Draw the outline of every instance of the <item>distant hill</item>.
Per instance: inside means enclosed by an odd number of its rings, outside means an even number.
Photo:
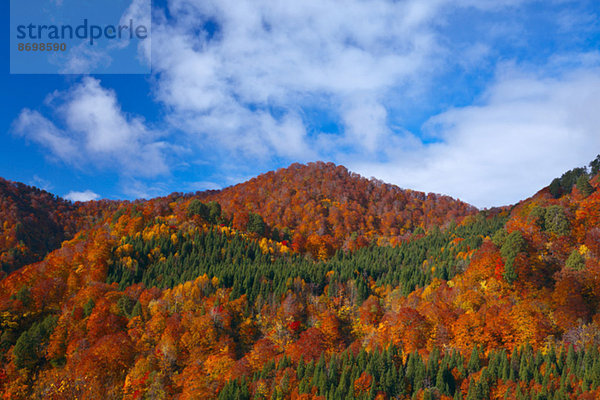
[[[117,206],[118,202],[102,201],[83,203],[72,203],[46,191],[17,182],[13,182],[0,178],[0,264],[2,273],[9,273],[16,270],[25,265],[42,260],[50,252],[58,248],[64,240],[70,239],[82,228],[92,225],[105,212]]]
[[[11,272],[27,264],[38,261],[51,251],[59,247],[62,241],[72,236],[75,232],[77,224],[72,215],[76,208],[68,202],[48,192],[16,182],[11,182],[0,178],[0,220],[2,224],[0,228],[0,263],[4,272]]]

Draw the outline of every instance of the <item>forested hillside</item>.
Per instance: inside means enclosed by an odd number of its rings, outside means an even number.
[[[0,214],[2,222],[0,240],[0,261],[3,273],[11,272],[25,265],[39,260],[52,250],[58,248],[63,240],[75,231],[76,225],[70,216],[74,208],[67,202],[58,198],[47,192],[29,187],[23,184],[10,182],[0,178]]]
[[[2,181],[4,236],[2,251],[8,275],[0,281],[0,391],[6,399],[353,399],[600,399],[600,203],[599,158],[586,167],[568,171],[532,197],[513,206],[481,211],[449,197],[410,191],[359,176],[332,164],[294,165],[222,191],[170,196],[146,201],[73,204],[33,188]]]
[[[374,179],[367,179],[331,163],[318,162],[306,165],[294,164],[288,168],[264,174],[245,183],[208,195],[207,199],[218,201],[226,215],[232,216],[232,227],[244,230],[252,213],[260,215],[268,226],[267,234],[277,239],[289,232],[295,233],[294,242],[299,252],[307,250],[317,256],[319,247],[324,253],[322,259],[328,258],[338,249],[352,250],[378,238],[378,244],[395,244],[412,233],[417,228],[443,227],[451,221],[460,222],[466,215],[470,215],[477,211],[474,207],[446,196],[401,189]]]

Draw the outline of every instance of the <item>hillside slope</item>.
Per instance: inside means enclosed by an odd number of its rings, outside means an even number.
[[[24,266],[0,281],[0,393],[11,399],[48,398],[150,398],[243,400],[258,399],[514,399],[565,400],[600,398],[600,188],[598,170],[577,169],[566,173],[553,184],[515,206],[478,212],[452,199],[407,191],[350,174],[342,167],[319,163],[267,173],[247,183],[218,192],[171,196],[144,201],[75,205],[79,231],[39,262]],[[386,213],[404,213],[405,228],[382,228]],[[330,217],[339,213],[359,216],[349,220]],[[336,181],[346,193],[328,185]]]
[[[3,223],[0,227],[0,262],[3,272],[11,272],[27,264],[38,261],[51,251],[59,247],[64,239],[73,235],[76,228],[76,222],[70,217],[76,208],[71,204],[47,192],[19,183],[7,181],[0,178],[0,219]]]
[[[367,179],[349,171],[344,167],[328,163],[318,162],[305,165],[293,164],[288,168],[266,173],[241,184],[223,190],[206,198],[220,202],[225,214],[234,215],[233,226],[242,230],[247,223],[248,213],[256,213],[263,217],[267,225],[280,231],[289,230],[299,238],[324,240],[333,248],[350,249],[356,247],[354,241],[370,241],[375,238],[382,238],[394,243],[409,235],[418,228],[426,229],[433,226],[443,226],[452,221],[460,222],[465,216],[475,214],[476,208],[447,196],[401,189],[396,186],[372,179]]]

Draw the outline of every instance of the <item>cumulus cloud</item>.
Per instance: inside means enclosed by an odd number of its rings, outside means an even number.
[[[435,143],[418,147],[409,154],[402,149],[397,149],[396,161],[387,163],[373,162],[358,162],[350,166],[368,176],[375,176],[406,187],[449,194],[481,207],[486,207],[513,204],[549,184],[551,179],[574,167],[585,165],[600,153],[600,137],[598,130],[600,119],[596,104],[600,104],[600,69],[581,69],[555,77],[542,77],[510,68],[499,74],[497,81],[489,88],[476,105],[451,109],[431,118],[424,127],[431,137],[437,139]]]
[[[177,0],[170,3],[169,14],[171,19],[157,22],[153,31],[154,55],[153,69],[159,74],[157,98],[172,109],[171,121],[180,129],[191,134],[198,142],[216,144],[227,152],[237,152],[252,157],[285,157],[303,160],[317,157],[320,132],[310,132],[302,122],[302,106],[324,104],[326,109],[334,109],[343,125],[339,145],[361,145],[374,151],[391,132],[386,126],[386,110],[381,97],[392,88],[415,84],[437,67],[432,56],[438,47],[429,24],[445,1],[436,0],[393,2],[381,0],[370,2],[351,0],[340,7],[339,2],[331,0],[312,0],[301,2],[280,2],[239,0],[199,1]]]
[[[273,160],[306,161],[325,158],[339,162],[392,159],[400,150],[405,158],[412,158],[408,153],[420,145],[420,139],[402,126],[402,121],[390,122],[390,110],[410,110],[435,96],[434,79],[452,68],[470,70],[494,56],[494,40],[502,40],[504,33],[491,34],[491,39],[451,41],[444,33],[453,22],[449,16],[461,10],[486,15],[514,9],[530,2],[526,0],[488,1],[412,0],[400,1],[374,0],[369,2],[349,0],[342,7],[336,0],[309,0],[301,2],[273,2],[266,0],[175,0],[169,3],[168,17],[158,17],[153,29],[153,69],[157,77],[155,97],[169,109],[168,120],[173,127],[186,134],[202,156],[241,165],[272,165]],[[305,121],[305,108],[316,108],[333,116],[336,129],[327,133]],[[495,23],[480,29],[489,32],[501,30]],[[511,28],[515,36],[520,30],[514,24]]]
[[[76,202],[85,202],[99,199],[100,195],[97,194],[90,190],[85,190],[87,191],[80,192],[76,191],[72,191],[65,195],[64,198],[71,201]]]
[[[87,77],[67,92],[53,94],[46,102],[62,124],[61,128],[38,111],[24,109],[14,124],[14,132],[49,149],[50,156],[71,165],[81,168],[92,166],[101,169],[113,170],[127,176],[154,177],[168,173],[167,152],[171,146],[161,140],[161,134],[149,128],[141,117],[128,114],[121,109],[114,91],[102,87],[99,80]]]

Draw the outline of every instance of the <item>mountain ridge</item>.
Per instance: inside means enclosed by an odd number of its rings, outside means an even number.
[[[286,228],[297,234],[297,240],[308,239],[312,234],[327,238],[330,253],[338,248],[354,248],[355,244],[348,242],[349,233],[356,233],[362,238],[358,241],[371,240],[376,236],[397,237],[420,226],[442,225],[452,219],[459,221],[465,216],[476,212],[476,208],[449,196],[415,191],[361,176],[333,163],[316,162],[304,165],[298,164],[261,174],[247,181],[216,191],[212,190],[193,193],[173,193],[155,199],[194,198],[210,201],[218,201],[230,217],[235,228],[245,230],[249,212],[261,215],[269,226],[278,230]],[[1,206],[3,219],[10,224],[4,228],[2,236],[11,238],[4,243],[0,243],[0,257],[4,272],[11,272],[28,263],[38,261],[50,251],[56,249],[63,240],[71,238],[84,226],[72,220],[88,216],[86,226],[99,219],[102,213],[123,204],[136,203],[154,200],[105,200],[85,202],[71,202],[43,190],[20,183],[7,181],[0,178],[0,200],[10,203]],[[35,224],[39,227],[50,226],[56,239],[53,243],[43,245],[36,242],[35,237],[50,237],[50,232],[36,234],[31,238],[20,238],[15,231],[18,218],[25,221],[24,214],[35,214],[38,210],[39,214]],[[338,207],[323,203],[324,198],[336,202]],[[18,188],[20,194],[11,196],[10,187]],[[313,213],[315,218],[309,221],[302,221],[303,217]],[[22,198],[21,202],[9,201],[16,196]],[[27,226],[26,232],[35,232],[32,226]],[[336,233],[333,226],[343,226]],[[267,201],[267,192],[271,194],[271,202]],[[351,213],[350,217],[339,214]],[[347,218],[357,221],[343,221]],[[304,207],[314,207],[310,211]],[[52,215],[60,212],[60,217]],[[405,210],[412,207],[411,213]]]

